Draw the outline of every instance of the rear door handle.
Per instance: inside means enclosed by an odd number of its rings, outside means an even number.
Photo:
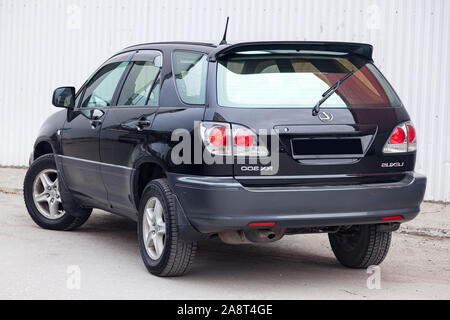
[[[142,131],[145,128],[150,126],[151,124],[152,123],[148,120],[146,119],[142,119],[138,121],[136,127],[138,131]]]
[[[145,118],[141,118],[143,119],[133,121],[131,122],[121,123],[121,127],[128,130],[132,130],[143,131],[144,129],[145,128],[151,126],[151,121],[150,121]]]
[[[100,119],[92,119],[94,120],[90,120],[92,130],[93,129],[95,129],[102,124],[102,120]]]
[[[145,127],[146,127],[150,126],[151,122],[150,121],[145,119],[146,120],[141,120],[138,122],[138,126]]]

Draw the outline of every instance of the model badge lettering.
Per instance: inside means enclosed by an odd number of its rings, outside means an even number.
[[[271,166],[262,167],[258,166],[242,166],[240,171],[251,172],[273,171],[273,167]]]
[[[392,162],[390,163],[382,163],[381,166],[383,168],[403,167],[404,166],[404,162]]]

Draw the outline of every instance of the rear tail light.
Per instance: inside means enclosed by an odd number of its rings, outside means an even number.
[[[209,129],[208,136],[209,142],[214,146],[218,147],[225,146],[228,144],[228,139],[227,130],[225,127],[221,127],[217,126],[219,127],[213,127],[210,131]]]
[[[389,138],[383,149],[383,153],[387,154],[394,153],[402,153],[415,151],[417,149],[416,136],[415,130],[413,125],[410,121],[397,126],[392,133]]]
[[[248,147],[253,146],[256,140],[256,134],[252,132],[252,131],[245,128],[241,128],[235,129],[234,127],[233,132],[234,142],[236,146],[244,147]]]
[[[201,129],[201,135],[204,145],[211,154],[217,155],[252,156],[250,157],[259,156],[268,156],[268,149],[262,145],[258,145],[258,139],[256,133],[252,130],[243,126],[235,124],[212,122],[202,122],[200,127]]]
[[[255,157],[259,156],[263,157],[268,155],[268,149],[260,142],[258,146],[258,137],[254,131],[246,127],[236,124],[232,124],[233,144],[233,156],[246,156]]]
[[[416,132],[414,126],[413,127],[412,123],[407,123],[407,127],[408,143],[408,152],[414,151],[418,150],[417,149]]]
[[[228,156],[231,155],[231,147],[230,143],[231,129],[230,124],[226,123],[202,122],[200,126],[200,132],[202,140],[206,148],[211,154],[218,155],[224,155]]]
[[[406,139],[406,133],[403,127],[397,127],[392,134],[389,140],[389,143],[394,144],[401,144],[405,143]]]

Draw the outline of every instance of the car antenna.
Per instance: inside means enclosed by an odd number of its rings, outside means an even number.
[[[220,45],[224,45],[227,44],[226,37],[227,37],[227,33],[229,20],[229,15],[227,18],[225,30],[222,41],[221,40]]]

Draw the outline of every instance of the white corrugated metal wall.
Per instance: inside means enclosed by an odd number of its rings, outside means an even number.
[[[43,120],[56,109],[51,108],[50,99],[54,87],[66,85],[80,86],[89,75],[107,58],[124,47],[138,43],[171,40],[206,40],[218,42],[223,32],[225,17],[230,15],[229,39],[242,40],[326,40],[367,42],[375,46],[374,60],[393,85],[406,105],[418,131],[419,147],[417,170],[426,174],[429,178],[426,199],[450,201],[450,144],[447,138],[447,128],[450,121],[450,67],[449,63],[450,41],[450,0],[236,0],[0,0],[0,165],[25,165],[35,136]]]

